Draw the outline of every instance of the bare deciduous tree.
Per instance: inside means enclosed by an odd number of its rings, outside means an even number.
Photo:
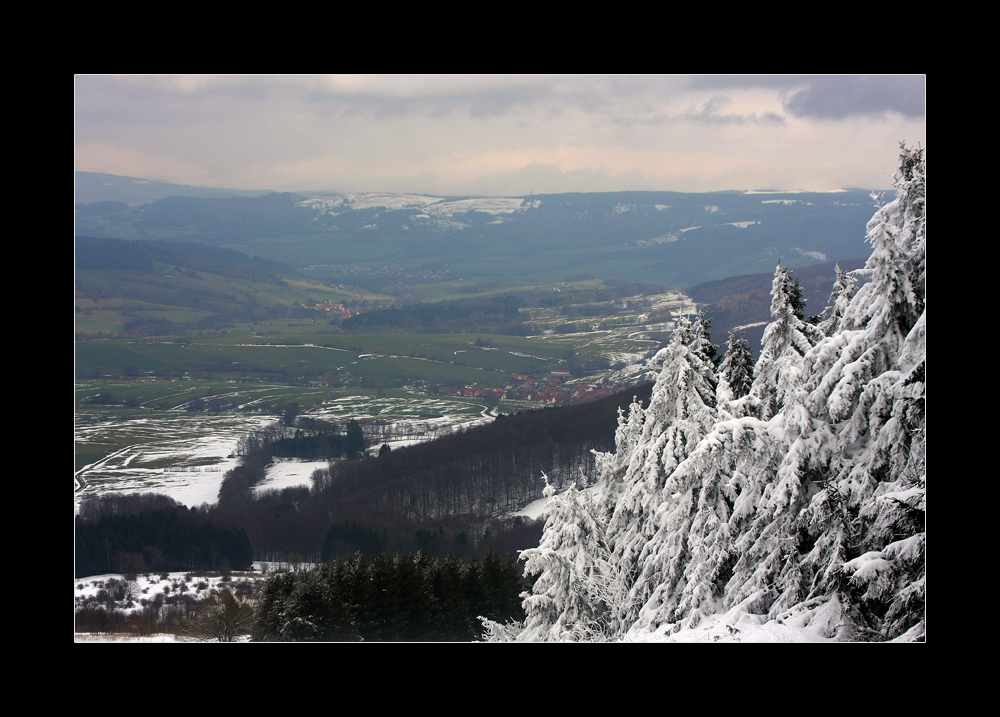
[[[253,622],[254,610],[252,598],[237,598],[227,589],[223,589],[220,593],[209,596],[199,605],[197,613],[187,622],[186,629],[192,635],[205,639],[216,639],[222,642],[233,642],[237,636],[250,634]]]

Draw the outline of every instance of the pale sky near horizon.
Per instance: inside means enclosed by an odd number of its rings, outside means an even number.
[[[775,189],[826,191],[844,187],[889,188],[901,141],[926,147],[925,75],[698,76],[320,76],[114,76],[80,75],[75,78],[75,169],[210,187],[285,191],[404,192],[443,195],[510,195],[635,190],[696,191]]]

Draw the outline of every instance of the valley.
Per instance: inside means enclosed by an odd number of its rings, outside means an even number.
[[[215,502],[223,475],[237,463],[232,449],[241,436],[282,417],[292,404],[299,415],[344,425],[354,419],[366,429],[370,449],[428,439],[512,413],[597,399],[654,377],[643,361],[667,342],[677,317],[705,310],[718,317],[713,337],[723,353],[728,329],[746,324],[752,337],[768,320],[769,273],[713,281],[686,289],[671,289],[663,284],[600,278],[588,269],[614,271],[615,261],[598,257],[638,231],[661,239],[634,239],[630,251],[657,251],[700,267],[691,276],[711,276],[719,247],[694,229],[715,226],[736,232],[814,221],[834,209],[853,217],[847,196],[785,198],[751,195],[638,195],[566,195],[531,198],[449,198],[385,194],[306,197],[287,205],[279,196],[163,198],[133,206],[108,201],[78,206],[75,369],[76,381],[75,469],[78,498],[108,491],[162,492],[188,506]],[[242,252],[257,240],[217,242],[213,214],[224,209],[246,217],[272,216],[271,233],[291,232],[304,211],[336,234],[336,247],[368,246],[370,265],[314,262],[329,255],[297,253],[301,238],[272,236],[263,257]],[[311,467],[275,463],[258,489],[308,485]],[[405,237],[384,234],[394,221],[423,235],[421,252],[447,260],[410,262]],[[824,303],[833,279],[832,265],[823,265],[806,286],[813,304]],[[789,254],[813,261],[838,240],[836,230]],[[460,264],[452,238],[478,245],[483,262]],[[181,220],[190,228],[185,241],[162,241],[171,232],[152,228]],[[751,244],[726,259],[745,270],[758,264]],[[478,226],[484,233],[516,225],[517,238],[477,238],[468,232]],[[390,264],[370,252],[385,241],[400,250]],[[147,228],[137,234],[114,229],[113,218]],[[501,260],[493,254],[500,248],[520,255]],[[552,277],[552,261],[570,273]],[[582,225],[591,234],[568,239]],[[545,241],[530,238],[546,227]],[[767,241],[781,245],[780,232]]]

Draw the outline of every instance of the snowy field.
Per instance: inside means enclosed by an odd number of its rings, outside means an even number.
[[[82,496],[108,492],[138,493],[153,492],[164,494],[187,506],[216,502],[225,473],[237,464],[233,453],[240,438],[277,420],[277,416],[228,413],[214,415],[164,412],[150,418],[76,425],[75,442],[112,443],[127,446],[79,471],[76,477],[86,482],[86,488],[75,492],[76,510]],[[407,423],[408,434],[405,438],[387,441],[391,448],[411,444],[464,427],[490,422],[494,418],[485,413],[483,406],[466,401],[423,397],[385,398],[358,396],[337,399],[309,412],[307,416],[342,422],[352,419],[370,421],[381,418],[394,423]],[[265,481],[256,487],[257,491],[309,484],[313,469],[326,466],[326,462],[300,462],[279,460],[269,468]],[[421,414],[441,414],[440,418],[420,418]]]
[[[150,418],[125,421],[111,421],[95,424],[78,424],[75,428],[76,442],[131,444],[83,469],[77,474],[87,485],[86,489],[76,492],[77,509],[82,495],[114,491],[131,493],[152,491],[165,494],[189,506],[215,502],[225,472],[237,464],[235,458],[230,458],[240,437],[273,421],[276,417],[239,414],[200,415],[163,413]]]

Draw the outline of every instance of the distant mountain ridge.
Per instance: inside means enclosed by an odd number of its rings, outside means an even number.
[[[779,259],[792,269],[864,255],[864,230],[874,204],[868,191],[761,193],[739,192],[698,193],[656,192],[580,193],[498,197],[444,197],[396,193],[257,193],[190,188],[105,175],[78,174],[76,235],[125,239],[186,241],[230,248],[309,270],[314,278],[324,278],[325,267],[362,267],[445,272],[456,278],[499,274],[525,281],[552,280],[578,273],[687,287],[732,276],[772,272]],[[149,196],[173,190],[175,195],[132,205],[125,197]],[[80,188],[87,183],[109,189],[88,194]],[[100,197],[101,203],[80,200]]]
[[[197,197],[257,197],[271,192],[271,190],[247,190],[201,187],[102,173],[75,171],[75,204],[90,204],[100,202],[123,202],[131,206],[148,203],[171,196]]]

